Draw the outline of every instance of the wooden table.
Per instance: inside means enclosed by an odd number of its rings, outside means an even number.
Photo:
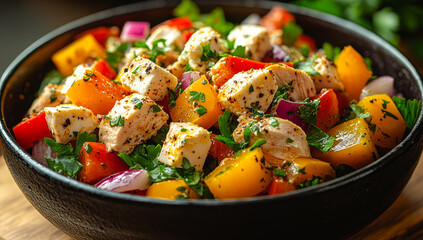
[[[14,182],[6,165],[2,156],[0,159],[0,240],[24,240],[31,239],[35,240],[40,239],[69,240],[71,238],[55,227],[43,217],[33,208],[20,191]],[[379,240],[386,239],[423,239],[423,161],[421,160],[410,181],[403,192],[390,208],[381,216],[369,226],[350,239],[363,239],[375,239]]]

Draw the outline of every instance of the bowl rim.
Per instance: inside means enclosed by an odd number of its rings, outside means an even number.
[[[390,164],[403,153],[407,151],[407,146],[412,145],[423,132],[422,110],[414,127],[402,142],[389,152],[379,159],[364,167],[346,175],[318,185],[278,195],[266,196],[258,196],[250,198],[219,200],[197,200],[179,201],[160,199],[119,193],[98,189],[93,186],[71,179],[57,173],[40,163],[18,145],[6,125],[3,110],[0,125],[0,135],[5,145],[29,167],[42,176],[56,181],[64,187],[73,189],[77,191],[83,191],[102,199],[144,204],[174,206],[192,206],[205,207],[239,205],[245,205],[262,202],[282,201],[286,199],[299,198],[327,191],[350,184],[381,169]],[[33,53],[57,37],[82,27],[87,24],[94,23],[109,18],[132,13],[176,6],[178,2],[161,0],[157,1],[152,1],[141,2],[124,5],[104,10],[72,21],[48,33],[40,38],[29,46],[13,60],[2,75],[0,81],[1,109],[4,109],[5,89],[10,78],[18,67]],[[354,23],[335,16],[302,7],[280,2],[270,1],[235,0],[230,2],[226,1],[216,0],[212,3],[205,1],[197,1],[198,6],[241,6],[268,9],[275,5],[281,5],[296,14],[305,15],[330,24],[341,26],[349,32],[355,33],[386,50],[410,71],[410,75],[417,83],[420,93],[420,98],[423,99],[423,88],[420,77],[413,65],[393,46],[374,33]]]

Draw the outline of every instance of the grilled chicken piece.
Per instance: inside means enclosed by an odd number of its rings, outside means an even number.
[[[123,73],[119,79],[121,83],[129,87],[133,91],[149,97],[155,101],[159,101],[164,99],[168,94],[168,89],[173,89],[176,87],[178,80],[177,78],[166,70],[149,60],[141,57],[138,57],[131,61],[130,65],[124,68]]]
[[[267,162],[274,166],[282,166],[287,160],[291,160],[298,157],[311,157],[311,155],[305,133],[301,128],[290,121],[275,117],[254,118],[253,116],[244,116],[235,130],[233,134],[235,142],[244,142],[244,130],[248,125],[252,132],[250,142],[250,147],[258,138],[264,138],[267,142],[261,147]]]
[[[104,142],[108,152],[115,151],[122,153],[131,153],[135,147],[154,136],[161,127],[166,124],[169,117],[168,114],[163,111],[161,107],[148,97],[137,93],[128,96],[117,102],[109,113],[102,120],[99,127],[99,140]]]
[[[317,91],[320,92],[322,89],[327,88],[331,88],[335,90],[338,90],[343,91],[344,89],[343,83],[340,80],[337,71],[336,65],[325,56],[318,56],[313,63],[313,67],[316,71],[320,73],[320,75],[312,75],[311,77],[314,82]]]
[[[261,26],[253,25],[239,25],[230,32],[228,36],[228,40],[235,41],[234,45],[235,49],[238,46],[245,46],[245,56],[251,56],[252,60],[260,61],[266,54],[271,48],[271,46],[269,34],[266,28]]]
[[[183,158],[189,159],[190,165],[195,167],[197,171],[201,171],[209,151],[211,144],[209,133],[207,130],[192,123],[180,123],[172,122],[168,133],[165,140],[160,154],[158,160],[163,163],[172,166],[178,167],[182,166]]]
[[[37,99],[35,99],[27,113],[27,114],[31,117],[36,115],[46,107],[54,107],[59,105],[62,104],[70,103],[69,99],[66,95],[61,92],[62,86],[63,85],[49,84],[43,89],[43,90],[40,95]]]
[[[313,82],[307,73],[284,65],[275,64],[264,68],[270,71],[275,77],[278,88],[288,85],[292,85],[288,91],[288,94],[291,100],[295,101],[299,101],[316,96],[316,90]]]
[[[219,88],[218,99],[224,109],[229,110],[233,113],[238,116],[248,112],[249,110],[254,109],[265,111],[269,108],[277,89],[276,80],[269,70],[257,69],[254,69],[243,72],[237,73],[223,85]]]
[[[68,104],[65,104],[54,107],[46,107],[44,110],[46,114],[46,120],[50,131],[55,139],[55,141],[59,143],[66,144],[72,140],[76,140],[77,135],[84,132],[91,133],[96,129],[99,124],[99,121],[92,111],[86,108]]]

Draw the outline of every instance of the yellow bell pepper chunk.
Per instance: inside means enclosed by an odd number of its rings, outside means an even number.
[[[147,197],[159,198],[172,200],[179,199],[200,199],[199,195],[186,184],[184,180],[178,179],[180,180],[171,180],[155,183],[154,183],[147,189],[146,194]]]
[[[375,95],[366,97],[360,101],[357,105],[363,108],[365,112],[371,113],[369,117],[365,119],[368,124],[371,131],[371,135],[375,144],[376,145],[385,148],[392,149],[401,142],[404,133],[406,129],[406,124],[401,114],[392,99],[388,95],[384,94]]]
[[[203,128],[207,129],[214,125],[218,120],[219,116],[223,114],[220,103],[218,102],[217,93],[214,87],[210,84],[205,76],[202,77],[196,81],[187,88],[184,91],[177,99],[174,107],[170,109],[170,114],[172,121],[179,122],[191,122],[197,124]]]
[[[324,153],[316,149],[312,148],[312,157],[328,162],[336,167],[340,164],[345,164],[357,169],[358,169],[367,165],[379,158],[379,155],[371,137],[371,132],[364,119],[358,117],[336,126],[328,131],[327,134],[336,138],[332,147],[329,151]]]
[[[74,67],[82,63],[86,62],[87,58],[91,57],[91,56],[95,58],[100,57],[105,57],[106,55],[105,49],[101,46],[91,34],[88,34],[76,40],[64,48],[56,52],[52,57],[52,61],[56,66],[58,70],[63,76],[67,76],[72,74]]]
[[[361,92],[365,85],[368,79],[372,76],[372,72],[368,69],[366,64],[362,56],[351,46],[346,46],[341,52],[335,62],[337,69],[339,77],[344,86],[346,91],[349,95],[355,99],[359,99]]]
[[[335,171],[334,170],[329,163],[317,159],[311,158],[296,158],[292,160],[288,167],[287,165],[286,171],[287,175],[287,179],[296,186],[308,180],[312,180],[316,177],[320,177],[324,181],[330,180],[336,177]]]
[[[252,151],[249,149],[242,150],[239,156],[235,158],[225,158],[216,169],[208,175],[204,181],[215,197],[220,199],[253,197],[254,196],[265,190],[272,180],[272,172],[265,167],[264,158],[261,148],[257,148]]]

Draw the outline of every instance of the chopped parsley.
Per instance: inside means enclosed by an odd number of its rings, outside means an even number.
[[[320,177],[312,176],[314,177],[310,180],[307,180],[302,183],[299,184],[298,187],[300,189],[312,186],[314,186],[322,182],[324,180]]]
[[[165,55],[165,53],[171,49],[170,47],[166,45],[166,39],[161,38],[154,41],[153,41],[151,49],[145,42],[136,42],[135,45],[136,47],[145,48],[148,50],[146,54],[148,55],[148,59],[152,61],[152,62],[156,62],[156,58],[160,55]]]
[[[189,139],[185,139],[181,141],[181,146],[184,146],[185,144],[188,140]]]
[[[132,72],[132,74],[136,74],[138,70],[140,67],[141,66],[137,66]]]
[[[284,170],[276,168],[276,169],[273,170],[273,174],[279,177],[286,177],[286,172]]]
[[[142,100],[137,98],[133,98],[131,101],[136,105],[134,106],[138,109],[142,109],[141,108],[143,104],[143,101]]]
[[[79,133],[75,146],[75,151],[71,144],[62,144],[55,141],[49,138],[44,138],[45,143],[51,147],[53,151],[54,151],[58,154],[55,159],[51,159],[47,157],[45,158],[49,168],[61,174],[66,174],[70,178],[75,179],[78,173],[79,173],[83,166],[78,160],[78,157],[83,144],[86,142],[96,142],[97,138],[95,134],[89,134],[85,132],[80,134]]]
[[[269,124],[274,127],[275,127],[275,128],[279,126],[279,123],[276,118],[272,117],[270,117],[269,120]]]
[[[207,113],[207,109],[203,106],[202,105],[198,105],[198,107],[194,109],[199,115],[200,117]]]
[[[263,145],[268,141],[264,140],[266,139],[261,138],[257,139],[255,143],[250,147],[250,151],[252,151],[257,148],[262,146]]]
[[[244,46],[237,46],[233,51],[231,54],[232,56],[236,56],[241,58],[245,58],[245,53],[246,47]]]
[[[283,35],[283,41],[284,45],[292,46],[297,40],[298,38],[302,33],[303,32],[301,27],[294,22],[292,21],[291,20],[288,24],[284,24],[282,27]]]
[[[181,128],[181,132],[186,132],[188,130],[185,128]]]
[[[57,85],[61,84],[65,77],[60,74],[57,70],[53,70],[47,73],[47,74],[42,81],[40,85],[40,87],[37,93],[37,96],[39,96],[47,85],[49,84],[53,84]]]
[[[309,145],[316,148],[321,151],[324,152],[328,152],[332,147],[334,143],[335,137],[331,136],[330,136],[319,128],[312,124],[310,125],[312,129],[308,131],[306,139],[307,140]]]
[[[318,55],[314,55],[314,56],[309,58],[308,60],[304,61],[294,61],[294,68],[301,70],[311,75],[320,75],[320,74],[317,70],[313,68],[313,64],[317,56]]]
[[[156,113],[161,111],[163,110],[159,107],[161,106],[155,105],[153,105],[149,108],[152,109],[154,113]]]
[[[189,93],[190,97],[191,96],[188,101],[188,102],[193,101],[200,101],[205,102],[205,94],[201,92],[191,91]]]
[[[250,85],[249,90],[250,94],[252,92],[254,92],[254,88],[253,85]]]
[[[164,142],[166,138],[166,136],[169,130],[169,125],[164,125],[158,130],[156,135],[154,135],[151,139],[157,144],[163,145]]]
[[[396,120],[398,120],[398,117],[397,117],[393,114],[392,113],[382,109],[381,110],[385,117],[386,116],[390,117]]]
[[[291,90],[293,82],[294,81],[290,81],[289,83],[284,86],[280,87],[276,92],[273,99],[272,104],[277,104],[277,103],[280,99],[289,100],[288,95],[288,91]]]
[[[310,124],[315,124],[317,121],[317,113],[320,107],[320,99],[318,98],[312,101],[311,101],[308,99],[305,100],[305,104],[302,105],[298,107],[298,110],[300,114],[300,118],[304,120],[306,122]]]
[[[330,43],[325,42],[324,44],[323,42],[323,49],[326,56],[329,60],[334,61],[336,60],[339,55],[341,51],[341,48],[337,46],[333,47]]]
[[[88,154],[91,153],[92,149],[92,146],[90,144],[86,144],[86,146],[84,148],[87,154],[88,152]]]
[[[351,102],[350,105],[350,106],[352,110],[355,114],[357,116],[364,119],[370,117],[370,113],[368,112],[364,112],[366,111],[362,108],[364,107],[359,106],[355,103]]]
[[[216,51],[211,50],[210,45],[210,43],[208,43],[202,47],[203,51],[201,58],[201,61],[207,61],[214,60],[218,58],[218,55]]]
[[[109,123],[111,127],[120,126],[124,126],[124,120],[120,114],[118,117],[111,119]]]
[[[293,140],[292,139],[288,137],[287,139],[286,137],[286,143],[291,143],[295,141]]]
[[[407,99],[394,96],[393,95],[392,99],[405,121],[407,126],[407,129],[410,130],[413,128],[419,117],[422,105],[421,100],[417,100],[415,99],[411,100],[407,100]]]

